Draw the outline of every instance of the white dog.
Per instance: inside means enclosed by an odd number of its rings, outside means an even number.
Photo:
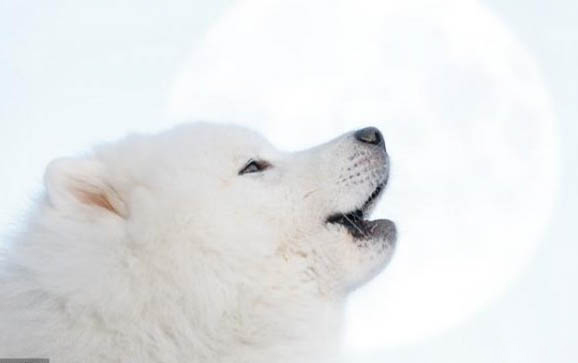
[[[344,135],[322,146],[293,154],[279,152],[258,135],[239,127],[201,123],[182,126],[157,135],[137,135],[100,147],[87,157],[56,160],[48,166],[45,178],[46,193],[25,227],[25,232],[0,254],[0,357],[49,357],[52,363],[239,362],[314,362],[332,360],[337,348],[343,303],[349,291],[377,274],[391,257],[397,232],[391,220],[365,220],[388,181],[389,162],[381,133],[373,127]]]

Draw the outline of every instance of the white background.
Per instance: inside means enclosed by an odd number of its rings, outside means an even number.
[[[42,169],[54,157],[80,152],[95,143],[118,138],[128,131],[145,131],[162,129],[178,121],[167,116],[174,79],[209,29],[235,2],[231,1],[175,1],[166,2],[138,1],[101,1],[97,5],[73,1],[29,2],[0,1],[0,201],[0,235],[7,239],[41,184]],[[397,345],[384,341],[382,350],[374,346],[363,352],[358,349],[350,354],[363,355],[367,362],[572,362],[578,359],[575,330],[578,325],[578,299],[577,234],[574,221],[578,212],[578,148],[576,144],[578,137],[578,72],[575,66],[578,62],[578,5],[572,1],[491,1],[482,2],[506,25],[538,65],[556,120],[559,134],[560,180],[555,190],[544,191],[554,195],[555,201],[545,232],[532,250],[531,261],[517,274],[514,282],[477,310],[450,327],[425,335],[416,333],[416,338]],[[385,324],[382,329],[390,336],[398,327]],[[367,328],[375,333],[375,326]],[[352,361],[363,361],[357,356]]]

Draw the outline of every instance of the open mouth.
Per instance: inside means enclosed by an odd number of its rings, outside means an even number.
[[[368,212],[382,193],[386,183],[381,183],[377,187],[363,204],[361,207],[348,213],[337,213],[332,215],[327,218],[327,223],[334,224],[338,224],[344,226],[351,235],[357,239],[369,239],[381,237],[386,238],[395,238],[395,225],[392,221],[385,219],[371,221],[365,219]]]

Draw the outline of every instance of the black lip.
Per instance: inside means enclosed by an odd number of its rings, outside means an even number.
[[[363,213],[361,210],[357,210],[346,214],[340,213],[331,215],[327,220],[327,223],[334,224],[338,224],[346,227],[349,233],[356,238],[363,238],[367,236],[367,229],[366,222],[363,218]]]
[[[365,212],[376,199],[378,198],[385,187],[385,182],[380,184],[379,184],[366,201],[361,208],[362,212]]]
[[[332,224],[339,224],[345,227],[352,236],[358,239],[367,238],[371,237],[373,235],[374,227],[373,229],[375,223],[364,219],[367,210],[380,195],[385,187],[385,182],[378,185],[365,202],[363,203],[362,207],[347,213],[335,213],[328,217],[326,222]]]

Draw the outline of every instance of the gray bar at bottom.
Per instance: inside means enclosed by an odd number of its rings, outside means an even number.
[[[30,358],[10,359],[4,359],[0,358],[0,363],[49,363],[49,359],[35,358]]]

